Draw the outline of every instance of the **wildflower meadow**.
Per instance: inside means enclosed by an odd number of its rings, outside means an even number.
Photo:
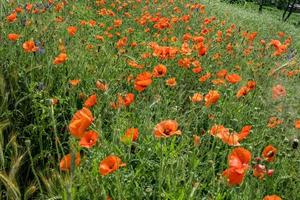
[[[238,5],[232,5],[216,0],[78,0],[2,1],[0,7],[0,167],[0,199],[41,199],[92,200],[159,199],[182,200],[191,199],[200,200],[300,200],[300,90],[300,62],[298,53],[300,49],[300,29],[292,24],[280,21],[270,14],[247,10]]]

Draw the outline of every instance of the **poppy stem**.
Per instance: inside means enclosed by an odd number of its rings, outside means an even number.
[[[73,150],[72,143],[71,145],[71,159],[70,174],[70,180],[69,185],[68,183],[66,190],[67,188],[67,200],[72,200],[72,185],[74,173],[75,167],[75,156],[76,156],[74,151]]]

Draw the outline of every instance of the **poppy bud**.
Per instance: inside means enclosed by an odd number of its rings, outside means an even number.
[[[272,176],[274,172],[274,169],[269,169],[267,172],[268,176]]]

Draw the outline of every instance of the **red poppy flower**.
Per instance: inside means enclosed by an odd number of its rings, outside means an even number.
[[[122,48],[126,46],[128,40],[127,37],[126,37],[119,39],[116,45],[118,49]]]
[[[237,74],[229,74],[231,75],[227,75],[226,78],[227,81],[233,84],[235,84],[241,81],[241,77]]]
[[[74,36],[75,35],[77,31],[77,27],[73,26],[69,26],[67,29],[68,32],[70,36]]]
[[[133,141],[136,141],[138,139],[139,131],[138,133],[138,128],[129,128],[126,132],[121,138],[121,141],[125,143]]]
[[[79,138],[81,138],[84,134],[86,130],[92,123],[94,119],[93,120],[93,116],[90,110],[89,109],[84,107],[84,108],[76,112],[73,117],[69,125],[69,129],[71,134],[76,137]]]
[[[223,69],[219,71],[218,71],[216,75],[218,78],[225,78],[225,77],[227,74],[227,70]]]
[[[249,163],[251,159],[251,152],[241,147],[237,147],[239,148],[236,148],[229,154],[228,159],[229,168],[227,169],[223,172],[223,176],[227,178],[228,183],[231,185],[237,185],[241,184],[244,178],[246,172],[249,167]]]
[[[89,108],[94,106],[97,102],[97,98],[96,94],[92,94],[94,95],[89,96],[87,100],[85,101],[84,106]]]
[[[96,143],[98,139],[98,133],[94,131],[87,131],[81,139],[79,143],[80,146],[82,147],[89,148],[93,147]]]
[[[269,162],[270,162],[274,161],[277,151],[277,149],[271,145],[269,145],[265,147],[262,153],[262,157],[264,158]]]
[[[121,159],[119,157],[112,155],[110,155],[101,161],[99,165],[99,173],[103,176],[105,176],[114,172],[120,168],[126,166],[126,164],[124,163],[122,163]]]
[[[225,143],[231,146],[237,146],[241,144],[239,142],[243,140],[243,139],[247,137],[251,130],[252,126],[244,126],[241,131],[240,133],[230,133],[229,129],[221,125],[214,125],[211,129],[209,133],[215,137],[219,138]]]
[[[268,195],[264,197],[263,200],[282,200],[282,198],[276,195]]]
[[[30,52],[35,52],[39,49],[37,48],[39,47],[35,46],[35,42],[32,40],[28,40],[30,41],[26,41],[25,44],[24,42],[22,46],[25,51],[25,52],[29,53]]]
[[[11,41],[17,41],[20,37],[20,35],[18,34],[10,33],[12,34],[8,34],[8,39]]]
[[[294,124],[296,129],[300,129],[300,119],[297,120],[296,119]]]
[[[270,117],[267,125],[269,128],[274,128],[283,123],[283,120],[280,119],[276,117]]]
[[[258,164],[254,166],[253,169],[253,175],[259,179],[263,179],[265,175],[267,172],[266,167],[264,165]]]
[[[140,64],[139,65],[136,61],[132,60],[128,60],[127,63],[127,64],[133,68],[142,69],[144,66]]]
[[[250,89],[248,90],[254,90],[256,87],[256,82],[252,80],[251,80],[249,81],[248,81],[246,86]]]
[[[197,135],[193,135],[194,146],[199,146],[200,144],[200,136]]]
[[[71,167],[71,154],[68,154],[64,156],[60,162],[60,170],[63,171],[69,171]],[[75,161],[74,165],[77,166],[79,166],[80,162],[80,153],[76,153],[75,157]]]
[[[192,98],[191,96],[191,101],[194,103],[201,102],[203,99],[203,95],[199,93],[195,93],[193,96]]]
[[[199,82],[203,83],[208,80],[211,76],[211,73],[207,72],[209,73],[207,73],[199,78]]]
[[[10,23],[12,23],[16,21],[17,17],[17,12],[14,12],[12,13],[6,17],[6,20]]]
[[[104,92],[108,90],[108,85],[102,82],[98,81],[96,81],[96,85],[97,89],[98,89]]]
[[[166,66],[165,66],[161,64],[156,66],[155,66],[153,70],[153,77],[157,78],[160,77],[164,77],[166,75],[167,71],[167,70]]]
[[[286,96],[286,92],[285,87],[279,84],[275,86],[272,88],[272,98],[274,99],[278,99],[282,97]]]
[[[127,107],[131,105],[134,101],[135,97],[133,93],[129,93],[125,95],[124,100],[124,105]]]
[[[177,83],[176,82],[176,78],[171,78],[166,80],[166,85],[170,87],[175,87]]]
[[[238,91],[236,95],[237,98],[240,98],[247,95],[249,93],[250,89],[246,86],[242,86]]]
[[[205,95],[205,106],[208,107],[209,107],[214,104],[219,100],[220,96],[219,92],[215,90],[211,90],[208,92],[209,93]]]
[[[65,62],[68,58],[67,59],[67,54],[65,53],[61,53],[54,59],[53,64],[61,64]]]
[[[151,76],[152,77],[151,73],[147,72],[144,72],[140,74],[136,77],[134,85],[134,87],[137,91],[141,92],[145,90],[152,82]]]
[[[176,135],[181,135],[181,131],[179,130],[178,129],[178,123],[174,120],[165,120],[156,125],[154,129],[154,133],[155,137],[159,138],[164,137],[170,137]]]
[[[74,80],[70,80],[69,82],[72,86],[76,86],[80,83],[80,79],[72,79]]]
[[[242,129],[237,135],[239,139],[239,141],[240,141],[247,137],[249,134],[252,128],[252,126],[250,125],[246,125],[248,126],[244,126]]]

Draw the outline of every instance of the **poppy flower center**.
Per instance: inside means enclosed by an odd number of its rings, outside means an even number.
[[[271,152],[268,152],[267,156],[269,157],[273,157],[274,156],[274,152],[273,151],[269,151]]]
[[[169,135],[171,132],[171,130],[169,129],[164,129],[164,133],[165,135]]]
[[[110,170],[111,168],[111,170],[115,168],[115,163],[109,163],[108,166]]]

